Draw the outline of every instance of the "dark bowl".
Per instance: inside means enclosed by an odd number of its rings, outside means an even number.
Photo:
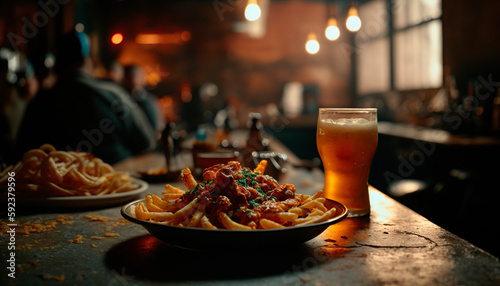
[[[164,225],[137,219],[131,213],[131,206],[145,200],[138,200],[130,203],[122,207],[121,213],[124,218],[134,223],[140,224],[155,237],[174,246],[190,249],[201,250],[236,249],[262,248],[285,247],[302,243],[312,239],[319,235],[331,225],[339,222],[346,218],[348,214],[347,208],[342,204],[336,201],[326,199],[325,206],[329,209],[335,206],[336,212],[334,217],[326,221],[310,225],[287,227],[279,229],[234,230],[220,229],[213,230],[194,227],[184,227]]]

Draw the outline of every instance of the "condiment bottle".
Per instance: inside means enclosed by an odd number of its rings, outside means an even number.
[[[253,164],[252,152],[268,151],[267,150],[268,141],[262,137],[262,131],[263,127],[261,121],[261,113],[249,113],[249,135],[247,141],[246,148],[243,154],[243,158],[244,160],[243,165],[252,168],[256,167],[254,163]]]
[[[164,129],[161,134],[161,139],[162,147],[164,154],[166,162],[166,168],[167,172],[172,170],[172,166],[173,146],[173,141],[171,135],[172,129],[175,127],[175,123],[167,123]]]
[[[230,121],[229,117],[227,117],[224,121],[223,125],[218,127],[216,135],[217,141],[220,149],[227,150],[229,150],[234,149],[233,142],[231,142],[230,133],[231,135],[232,128],[229,121]]]

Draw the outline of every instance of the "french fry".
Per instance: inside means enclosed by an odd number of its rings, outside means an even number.
[[[201,224],[202,228],[209,229],[217,229],[217,227],[212,224],[206,215],[204,215],[201,219]]]
[[[204,216],[205,212],[205,206],[201,204],[199,204],[198,207],[194,213],[187,226],[194,227],[198,225],[202,217]]]
[[[314,194],[315,195],[309,197],[304,201],[301,203],[304,204],[312,200],[314,200],[322,196],[323,192],[324,191],[320,190],[318,191]]]
[[[197,183],[192,174],[189,168],[188,168],[181,170],[181,178],[188,190],[191,190],[196,187]]]
[[[184,193],[185,192],[178,188],[176,188],[168,184],[164,186],[166,187],[165,188],[166,192],[162,192],[162,194],[165,200],[175,200],[181,197]]]
[[[298,214],[291,212],[279,212],[281,213],[277,213],[276,216],[281,219],[287,221],[294,221],[299,218]]]
[[[156,194],[152,194],[151,197],[154,205],[158,206],[160,208],[165,211],[166,211],[169,204],[167,201],[163,200],[158,196]]]
[[[310,197],[311,197],[310,195],[300,194],[295,194],[295,198],[299,200],[301,203],[305,203],[303,202]]]
[[[185,192],[179,188],[174,187],[169,184],[166,184],[165,186],[165,190],[167,193],[176,194],[184,194]]]
[[[150,220],[161,222],[166,222],[171,221],[174,215],[173,213],[169,212],[147,212],[146,215],[147,219]]]
[[[155,204],[153,199],[151,195],[146,195],[146,196],[145,200],[147,209],[151,212],[165,212],[165,210],[164,209],[160,207]]]
[[[147,220],[148,218],[147,213],[148,211],[143,202],[139,202],[136,206],[135,209],[135,214],[138,219],[143,220]]]
[[[320,222],[323,221],[325,221],[329,219],[336,213],[336,210],[337,209],[333,208],[328,211],[322,214],[323,215],[311,216],[312,218],[306,221],[295,225],[296,226],[307,225]]]
[[[301,208],[311,209],[316,208],[326,213],[327,209],[323,204],[324,200],[322,197],[317,199],[309,201],[302,205],[301,204]]]
[[[267,160],[261,160],[254,170],[254,172],[258,172],[262,175],[263,175],[267,166],[268,162]]]
[[[287,211],[290,213],[292,213],[297,215],[298,217],[302,217],[306,215],[307,211],[307,209],[305,209],[298,207],[294,207],[296,208],[292,208]]]
[[[174,214],[172,221],[173,224],[177,224],[181,222],[185,219],[189,217],[196,209],[198,204],[198,200],[196,199],[194,199],[188,204],[187,205],[176,212]]]
[[[260,226],[264,229],[270,229],[281,228],[282,228],[286,227],[278,223],[268,219],[267,219],[264,218],[259,221]]]
[[[176,205],[175,201],[167,201],[167,205],[165,211],[170,212],[174,212],[174,213],[178,211],[181,208],[177,205]]]
[[[151,220],[159,222],[163,222],[167,221],[172,220],[174,214],[170,212],[150,212],[147,207],[142,201],[135,206],[135,212],[136,218],[143,220]]]
[[[235,230],[251,230],[252,228],[248,226],[241,224],[238,223],[230,219],[228,215],[224,212],[220,212],[222,213],[219,213],[219,220],[224,227],[228,229]]]

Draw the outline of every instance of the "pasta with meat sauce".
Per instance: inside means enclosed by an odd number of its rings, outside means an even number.
[[[295,186],[291,184],[280,185],[274,178],[263,174],[268,162],[264,160],[253,170],[241,167],[239,162],[233,161],[226,164],[218,164],[204,170],[202,182],[197,182],[188,168],[182,171],[181,176],[184,183],[189,191],[185,192],[180,189],[167,184],[161,197],[156,195],[146,195],[145,201],[137,204],[134,211],[137,218],[163,224],[190,227],[199,227],[211,229],[228,229],[245,230],[279,228],[317,223],[332,218],[336,212],[335,208],[327,209],[324,205],[325,198],[321,197],[323,191],[318,191],[314,196],[296,194]]]

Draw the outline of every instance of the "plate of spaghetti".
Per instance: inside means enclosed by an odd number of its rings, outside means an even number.
[[[264,160],[253,170],[242,167],[236,160],[225,164],[218,164],[204,170],[202,183],[196,181],[188,168],[180,172],[187,191],[167,185],[161,195],[147,194],[144,199],[132,202],[122,207],[121,212],[122,216],[130,221],[141,225],[155,237],[173,245],[193,249],[213,249],[219,247],[241,246],[250,247],[274,244],[285,245],[301,243],[316,237],[331,225],[342,221],[347,215],[347,209],[343,204],[322,197],[322,190],[313,195],[304,195],[296,193],[295,185],[289,184],[280,185],[273,177],[263,175],[268,162]]]
[[[57,151],[52,145],[46,144],[37,149],[33,149],[25,153],[22,159],[14,165],[9,166],[0,172],[0,192],[10,196],[15,196],[20,206],[60,207],[93,206],[99,206],[123,203],[135,199],[147,190],[148,186],[146,182],[132,177],[127,173],[114,171],[113,167],[89,153],[72,151]]]

